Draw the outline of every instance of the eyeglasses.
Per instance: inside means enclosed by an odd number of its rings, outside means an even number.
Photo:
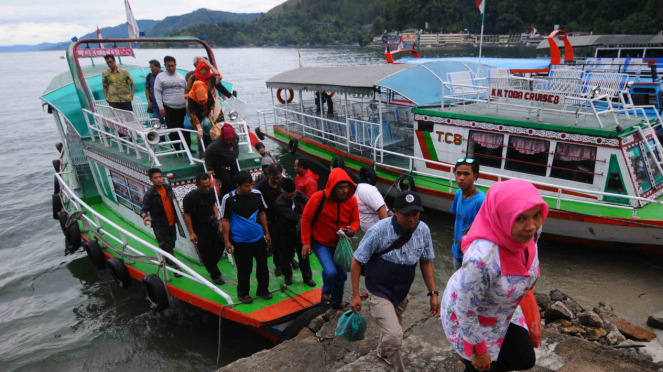
[[[463,163],[472,164],[475,160],[476,159],[468,158],[458,158],[457,161],[457,163]]]

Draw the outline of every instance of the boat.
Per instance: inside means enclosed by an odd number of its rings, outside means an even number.
[[[474,158],[481,164],[480,176],[476,184],[484,193],[493,183],[508,179],[523,179],[535,184],[550,207],[550,213],[544,229],[546,237],[595,247],[628,246],[660,255],[663,235],[663,173],[661,166],[663,148],[656,134],[661,127],[661,116],[653,106],[635,105],[629,95],[630,80],[628,74],[554,69],[541,76],[531,73],[514,74],[509,69],[492,67],[488,58],[482,63],[445,59],[411,63],[364,66],[300,68],[281,73],[267,80],[266,85],[279,100],[271,109],[259,111],[260,133],[289,148],[290,152],[305,154],[333,167],[341,166],[364,182],[376,183],[382,193],[394,196],[399,190],[413,189],[420,193],[425,207],[449,212],[457,187],[452,169],[458,158]],[[312,92],[327,92],[332,98],[333,110],[311,99]]]
[[[183,138],[194,131],[167,127],[149,116],[146,103],[141,100],[148,67],[125,65],[118,66],[129,72],[136,86],[132,112],[113,109],[103,100],[101,76],[106,66],[82,65],[90,57],[102,57],[107,54],[128,57],[134,56],[132,48],[88,48],[88,44],[145,43],[196,43],[204,49],[209,60],[216,65],[215,57],[210,47],[199,38],[177,37],[172,38],[108,39],[79,40],[69,45],[66,53],[69,70],[55,77],[41,97],[42,102],[54,119],[62,141],[56,145],[59,155],[53,162],[55,173],[53,200],[53,217],[60,222],[65,238],[67,252],[71,254],[83,248],[96,269],[109,269],[118,285],[125,288],[140,280],[153,312],[163,311],[174,298],[246,326],[275,342],[291,336],[303,326],[302,316],[307,319],[325,310],[320,307],[321,287],[311,288],[296,280],[293,285],[286,286],[282,277],[271,275],[269,288],[273,295],[271,300],[258,299],[249,305],[241,304],[236,294],[236,271],[231,254],[224,255],[218,265],[227,283],[219,286],[212,283],[189,237],[181,207],[184,196],[195,187],[195,176],[206,170],[204,162],[193,155],[205,145],[194,140],[190,149]],[[151,228],[144,226],[139,215],[143,195],[151,185],[147,172],[151,167],[159,167],[172,187],[177,200],[178,238],[173,256],[158,247]],[[254,177],[261,173],[260,156],[251,146],[249,126],[244,119],[245,103],[233,97],[224,102],[225,121],[234,127],[239,137],[240,154],[237,161],[239,169],[250,171]],[[321,284],[321,266],[313,256],[311,262],[314,280]],[[177,270],[165,265],[166,258],[175,262],[181,269]],[[177,133],[179,140],[166,140],[169,133]],[[226,88],[232,92],[233,85],[224,81]],[[173,144],[181,144],[180,150],[175,150]],[[255,286],[255,273],[251,276]],[[184,75],[187,71],[177,70]]]

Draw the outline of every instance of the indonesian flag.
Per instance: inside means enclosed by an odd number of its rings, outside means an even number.
[[[99,28],[97,25],[97,39],[102,39],[101,33]],[[104,43],[98,43],[98,47],[101,49],[103,49],[105,48],[103,44]]]
[[[136,20],[133,14],[130,6],[128,0],[125,0],[125,7],[127,19],[128,33],[128,37],[131,39],[135,39],[139,38],[140,31],[137,24]]]
[[[477,0],[476,2],[476,6],[478,7],[481,14],[483,14],[485,9],[485,0]]]
[[[302,67],[301,58],[301,54],[299,50],[298,48],[298,60],[300,69]]]
[[[537,31],[537,30],[533,25],[532,28],[531,37],[534,37],[536,35]]]
[[[397,50],[401,50],[405,48],[404,47],[402,37],[400,37],[398,46]]]

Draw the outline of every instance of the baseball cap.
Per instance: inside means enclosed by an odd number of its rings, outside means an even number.
[[[395,199],[394,208],[403,214],[408,213],[413,210],[423,211],[422,203],[420,197],[417,193],[407,190],[398,194]]]

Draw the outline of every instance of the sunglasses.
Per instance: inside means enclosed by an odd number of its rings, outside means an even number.
[[[460,163],[465,163],[470,164],[474,163],[475,159],[469,158],[458,158],[457,160],[457,164]]]

